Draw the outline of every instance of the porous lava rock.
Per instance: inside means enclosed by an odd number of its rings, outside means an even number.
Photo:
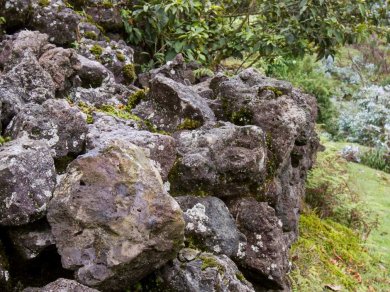
[[[184,232],[184,222],[180,208],[174,199],[164,191],[161,177],[141,148],[134,145],[124,144],[119,141],[114,141],[104,149],[79,157],[68,166],[66,175],[56,189],[55,194],[49,205],[48,218],[64,268],[74,270],[76,279],[82,284],[104,290],[123,290],[175,257],[183,242]]]

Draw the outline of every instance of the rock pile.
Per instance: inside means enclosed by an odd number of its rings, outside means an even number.
[[[133,50],[122,41],[104,39],[101,26],[111,33],[121,29],[121,23],[116,22],[118,10],[114,8],[97,9],[99,0],[87,7],[91,17],[80,15],[63,1],[30,1],[8,0],[0,3],[1,15],[7,18],[7,30],[14,33],[0,37],[0,129],[4,142],[0,147],[0,284],[2,291],[123,291],[130,289],[146,291],[242,291],[291,290],[286,276],[289,270],[288,249],[297,236],[297,224],[307,170],[312,166],[319,143],[314,128],[316,117],[316,103],[314,98],[295,89],[289,83],[264,77],[254,69],[246,69],[236,76],[228,77],[218,74],[196,85],[190,68],[180,56],[162,67],[140,76],[140,84],[148,87],[141,89],[133,85],[136,76],[132,68],[134,59]],[[68,45],[79,40],[79,45],[72,50]]]

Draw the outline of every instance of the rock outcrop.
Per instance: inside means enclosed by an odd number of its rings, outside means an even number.
[[[144,291],[291,291],[287,275],[289,271],[288,250],[297,237],[300,206],[305,193],[305,180],[319,146],[314,127],[317,114],[315,98],[292,87],[290,83],[269,78],[250,68],[231,78],[220,72],[211,78],[195,79],[193,70],[199,68],[196,63],[186,64],[181,54],[161,67],[136,76],[138,68],[134,63],[136,50],[128,46],[122,39],[123,24],[118,15],[126,3],[115,1],[53,1],[0,0],[0,17],[6,17],[5,30],[9,35],[0,35],[0,291],[124,291],[144,285]]]

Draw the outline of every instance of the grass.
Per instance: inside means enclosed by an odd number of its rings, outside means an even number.
[[[346,188],[353,194],[357,194],[360,204],[374,216],[379,219],[377,228],[365,233],[368,238],[363,237],[360,231],[345,226],[345,221],[331,215],[327,218],[320,218],[320,212],[306,207],[301,217],[300,224],[300,238],[293,246],[291,252],[291,260],[294,268],[290,274],[294,291],[324,291],[327,285],[342,289],[339,291],[390,291],[390,181],[390,174],[377,170],[372,169],[364,165],[351,162],[341,162],[337,154],[342,148],[352,143],[337,142],[321,139],[327,150],[318,154],[318,162],[321,167],[321,176],[310,175],[308,185],[313,184],[310,180],[322,178],[329,179],[333,177],[336,182],[341,176]],[[353,202],[336,200],[336,204],[347,205],[352,204]],[[319,170],[314,169],[312,173]]]

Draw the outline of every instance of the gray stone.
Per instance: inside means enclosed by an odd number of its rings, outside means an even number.
[[[191,66],[190,66],[184,62],[184,58],[181,54],[177,54],[173,60],[169,61],[164,65],[160,67],[139,75],[139,81],[141,85],[145,88],[150,88],[150,81],[158,75],[162,75],[166,77],[184,85],[189,85],[195,83],[195,77],[192,70]]]
[[[3,67],[5,72],[13,68],[20,60],[23,56],[25,51],[30,50],[37,59],[43,54],[47,47],[48,43],[48,34],[43,34],[37,31],[23,30],[13,35],[6,36],[5,40],[0,44],[0,67]]]
[[[57,158],[65,157],[70,154],[74,155],[82,152],[85,146],[85,139],[88,130],[84,115],[77,107],[71,107],[66,100],[50,99],[45,102],[41,105],[35,104],[28,104],[20,111],[12,121],[6,130],[6,136],[10,136],[14,139],[22,136],[26,134],[32,139],[41,140],[45,141],[52,150],[52,157]]]
[[[63,91],[71,86],[70,78],[74,75],[76,71],[80,69],[80,65],[76,51],[72,49],[54,48],[49,50],[42,54],[39,60],[40,65],[48,72],[54,81],[56,90],[59,92]]]
[[[99,292],[98,290],[85,286],[73,280],[66,279],[60,278],[53,282],[52,282],[41,288],[30,288],[30,287],[23,290],[23,292]]]
[[[264,202],[258,202],[251,197],[246,199],[239,199],[230,203],[229,208],[236,222],[238,228],[246,237],[246,241],[240,242],[238,252],[234,258],[237,264],[243,268],[243,272],[254,285],[259,285],[265,288],[279,290],[286,289],[288,283],[286,274],[289,268],[288,257],[288,248],[283,233],[281,220],[276,217],[275,210],[270,207]]]
[[[82,17],[72,9],[66,6],[66,4],[61,0],[51,0],[47,6],[43,5],[34,7],[30,26],[39,31],[45,33],[49,36],[49,41],[60,46],[68,46],[77,40],[77,27],[82,18]]]
[[[108,79],[114,80],[113,74],[100,63],[96,61],[92,60],[86,58],[81,55],[78,55],[78,60],[80,63],[80,67],[77,73],[82,82],[81,85],[84,88],[94,88],[101,87],[103,83],[107,83]]]
[[[137,124],[130,120],[124,120],[101,114],[94,114],[94,123],[89,126],[89,133],[87,137],[87,149],[92,149],[97,148],[102,149],[114,140],[121,140],[125,143],[134,144],[145,149],[146,153],[154,165],[159,171],[163,180],[166,180],[169,172],[173,165],[176,158],[176,142],[172,137],[165,135],[139,130]]]
[[[174,194],[185,194],[210,195],[222,198],[250,195],[256,196],[266,177],[267,155],[267,150],[263,131],[258,126],[237,126],[230,123],[225,123],[221,122],[212,127],[204,127],[196,130],[179,132],[175,135],[178,145],[178,151],[179,157],[170,173],[169,180],[171,184],[171,192]]]
[[[161,75],[158,75],[151,80],[150,85],[149,99],[137,106],[134,112],[144,118],[149,120],[156,125],[158,129],[173,132],[180,130],[186,121],[194,122],[198,127],[202,125],[215,120],[215,116],[205,100],[189,87]]]
[[[74,270],[76,279],[83,284],[103,290],[124,290],[151,272],[175,257],[178,250],[182,245],[184,234],[184,222],[180,208],[174,199],[164,191],[161,177],[140,148],[134,145],[124,144],[119,141],[114,141],[102,151],[95,151],[76,159],[68,166],[66,175],[59,184],[49,205],[47,217],[51,227],[64,268]]]
[[[186,224],[185,234],[186,240],[190,246],[195,245],[202,250],[206,250],[213,253],[220,254],[224,254],[230,257],[237,254],[240,240],[245,240],[245,238],[238,230],[235,224],[235,222],[224,202],[216,197],[207,197],[203,198],[191,196],[175,197],[184,213],[184,217]]]
[[[160,273],[162,280],[162,284],[170,291],[193,292],[197,291],[208,292],[216,291],[231,292],[244,292],[255,291],[252,285],[247,281],[234,263],[227,256],[223,255],[216,256],[209,253],[201,253],[194,250],[182,249],[179,254],[179,258],[183,260],[176,259],[170,264],[165,265]],[[186,259],[190,253],[191,257]]]
[[[83,38],[80,42],[78,50],[78,53],[87,58],[93,60],[100,62],[102,64],[110,71],[114,74],[116,82],[121,83],[129,84],[134,81],[136,76],[131,80],[124,74],[124,66],[133,64],[134,60],[134,51],[131,47],[127,46],[123,40],[118,41],[112,40],[108,41],[104,40],[94,40]],[[101,53],[96,51],[96,47],[101,49]]]
[[[55,244],[53,235],[52,235],[49,224],[45,220],[41,220],[30,224],[21,226],[9,230],[9,236],[11,240],[13,245],[17,250],[24,260],[28,260],[32,259],[36,257],[47,247]]]
[[[0,148],[0,225],[12,226],[25,224],[34,221],[43,217],[45,213],[47,204],[51,198],[56,182],[56,175],[54,166],[54,162],[50,154],[50,150],[44,142],[31,140],[26,137],[23,137],[7,143]]]
[[[29,50],[25,50],[21,58],[19,63],[10,70],[0,77],[0,87],[10,88],[19,94],[20,99],[27,103],[29,102],[42,103],[46,100],[55,97],[55,85],[51,77],[40,65],[34,54]]]

